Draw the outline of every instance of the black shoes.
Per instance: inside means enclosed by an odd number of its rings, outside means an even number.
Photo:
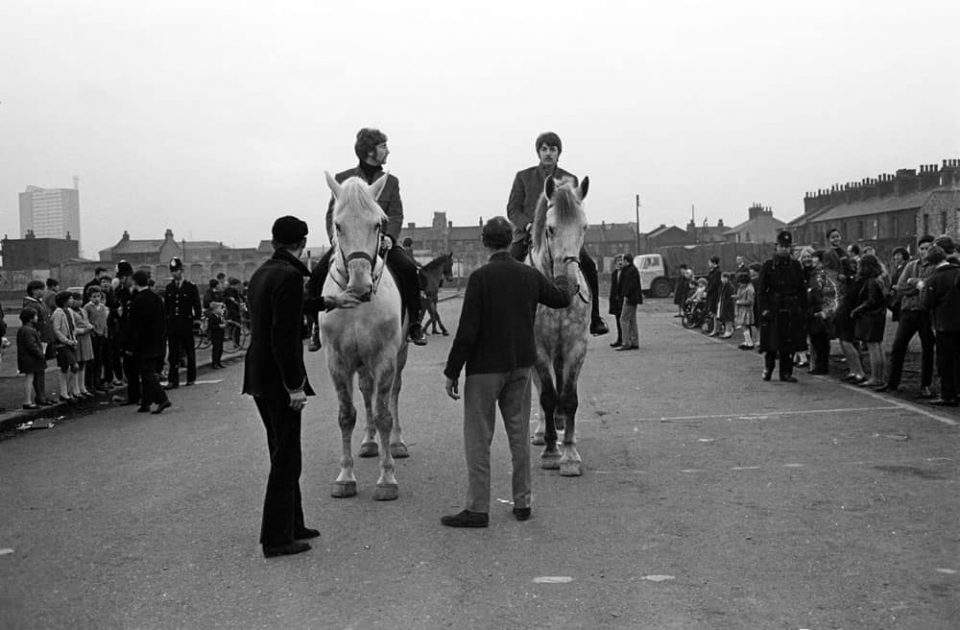
[[[304,528],[295,532],[294,537],[297,540],[305,540],[315,538],[320,536],[320,532],[315,529],[304,527]]]
[[[591,321],[590,331],[592,335],[597,336],[607,334],[609,331],[609,329],[605,323],[602,318],[598,318]]]
[[[263,545],[263,554],[265,558],[270,558],[282,556],[298,554],[312,549],[308,543],[297,541],[278,546],[273,546]]]
[[[460,528],[483,528],[488,527],[489,517],[488,513],[472,512],[468,510],[464,510],[455,515],[449,515],[441,517],[441,523],[446,526]]]
[[[798,379],[792,375],[781,375],[779,380],[783,382],[797,383]]]
[[[423,332],[421,325],[417,323],[411,325],[408,332],[408,336],[411,342],[419,346],[427,345],[427,339]]]
[[[163,388],[166,390],[173,390],[178,388],[179,387],[179,383],[169,383]]]
[[[148,405],[141,405],[136,411],[139,413],[146,413],[151,411],[150,406]]]
[[[529,520],[531,516],[531,507],[522,508],[518,508],[514,507],[512,511],[514,516],[516,520],[521,522]]]
[[[949,407],[957,407],[960,403],[955,399],[951,399],[947,400],[940,398],[929,401],[929,404],[936,406]]]
[[[616,342],[610,344],[609,343],[610,347],[614,347],[614,348],[622,346],[622,342],[621,340],[617,340]]]
[[[160,414],[166,409],[172,406],[171,400],[166,400],[158,404],[155,410],[150,413],[155,414]]]

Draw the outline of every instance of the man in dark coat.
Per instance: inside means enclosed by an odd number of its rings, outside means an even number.
[[[271,557],[301,553],[311,548],[302,540],[319,536],[319,531],[305,527],[299,482],[301,470],[301,413],[309,395],[314,395],[303,363],[302,318],[304,299],[304,278],[310,274],[299,258],[306,244],[307,224],[293,215],[276,219],[272,229],[274,255],[251,276],[248,292],[251,326],[250,346],[245,357],[243,393],[252,395],[265,428],[270,458],[270,470],[264,503],[260,539],[264,556]],[[349,308],[359,303],[352,295],[342,293],[336,296],[319,298],[321,308]]]
[[[611,274],[608,313],[614,316],[617,328],[617,340],[609,345],[615,348],[622,346],[622,327],[620,321],[620,316],[622,312],[622,302],[619,291],[619,279],[623,262],[623,258],[622,254],[618,254],[615,258],[614,263],[615,267]]]
[[[548,176],[558,180],[569,180],[577,187],[578,181],[576,176],[558,167],[559,157],[562,151],[562,142],[555,132],[546,132],[539,135],[535,142],[535,146],[539,159],[539,164],[518,172],[515,177],[507,204],[507,217],[512,222],[514,231],[510,252],[517,260],[522,261],[526,258],[529,249],[530,233],[538,200],[544,189],[544,183]],[[599,312],[599,288],[597,266],[586,250],[582,248],[580,252],[581,268],[592,295],[591,312],[591,335],[603,335],[609,331]]]
[[[118,347],[121,354],[123,374],[127,382],[127,393],[125,397],[120,395],[114,396],[113,400],[122,404],[137,404],[141,403],[142,387],[142,382],[138,355],[130,351],[133,338],[130,318],[131,304],[134,294],[132,277],[133,273],[132,265],[124,260],[117,262],[117,286],[115,290],[113,303],[108,305],[111,310],[111,316],[115,317],[116,321]]]
[[[384,172],[383,167],[386,163],[389,152],[386,135],[376,129],[364,128],[358,132],[354,149],[359,161],[358,166],[336,174],[335,178],[338,184],[356,176],[370,185],[382,177],[388,177],[377,201],[387,218],[382,228],[383,247],[386,251],[386,261],[398,281],[403,303],[408,313],[408,338],[416,345],[427,345],[427,340],[420,323],[422,306],[419,278],[415,261],[405,253],[398,240],[403,223],[403,207],[397,178]],[[333,248],[329,248],[319,260],[311,273],[308,291],[311,298],[319,296],[328,271]],[[334,200],[331,196],[326,215],[326,227],[328,236],[332,242],[334,234],[333,221]],[[310,345],[311,350],[320,348],[318,327]]]
[[[194,284],[183,278],[183,262],[176,256],[168,262],[173,279],[166,287],[164,294],[164,302],[169,350],[168,390],[179,387],[179,366],[181,354],[185,354],[187,366],[186,385],[193,385],[197,376],[196,356],[193,331],[195,322],[201,320],[202,312],[199,290]]]
[[[160,384],[159,372],[162,367],[166,342],[163,298],[149,288],[150,277],[147,272],[140,270],[132,274],[134,294],[129,304],[128,334],[126,340],[125,353],[134,358],[138,366],[142,389],[139,412],[149,412],[151,404],[156,403],[157,407],[152,413],[158,414],[172,405]]]
[[[501,411],[510,447],[513,466],[512,486],[514,503],[513,514],[519,522],[530,518],[531,485],[529,431],[531,403],[531,369],[535,361],[534,326],[538,304],[554,308],[566,308],[577,291],[565,276],[556,277],[555,285],[536,269],[514,260],[509,250],[513,235],[513,227],[504,217],[494,217],[483,226],[481,239],[490,256],[489,261],[470,275],[464,298],[458,329],[444,369],[446,394],[455,400],[459,399],[459,375],[465,364],[466,374],[464,389],[464,438],[468,476],[465,509],[458,514],[443,516],[440,521],[448,527],[487,527],[489,520],[490,488],[490,445],[493,438],[497,405]]]
[[[51,318],[52,314],[47,308],[43,300],[45,286],[42,280],[31,280],[26,287],[26,293],[22,304],[23,308],[34,308],[37,312],[37,321],[35,325],[40,335],[46,360],[52,357],[55,339]],[[36,397],[36,403],[40,405],[53,405],[53,401],[47,396],[45,382],[45,378],[34,378],[33,385]]]
[[[760,351],[765,355],[764,381],[770,380],[778,355],[780,367],[779,376],[781,381],[794,382],[792,354],[806,348],[805,320],[807,291],[803,270],[799,262],[792,257],[792,235],[785,230],[777,235],[776,251],[772,259],[766,261],[761,269],[756,298],[761,315],[760,330]]]
[[[954,407],[958,406],[958,393],[960,393],[960,264],[948,257],[954,254],[954,242],[946,237],[939,237],[927,253],[927,261],[935,267],[928,279],[921,281],[920,285],[923,305],[931,313],[935,335],[937,371],[940,378],[940,398],[930,402],[934,405]]]
[[[636,314],[636,308],[643,301],[640,280],[639,271],[633,263],[633,255],[629,252],[623,254],[623,264],[618,281],[618,292],[622,300],[620,320],[620,325],[622,329],[623,342],[618,351],[625,351],[639,349],[639,343]]]
[[[720,332],[720,321],[717,315],[717,310],[720,296],[722,280],[720,266],[720,256],[712,256],[708,262],[708,268],[706,294],[707,309],[713,319],[714,325],[710,336],[719,336]]]

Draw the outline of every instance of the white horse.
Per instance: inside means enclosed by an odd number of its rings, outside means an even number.
[[[576,448],[575,417],[578,406],[577,383],[587,350],[591,297],[581,270],[579,257],[588,224],[582,205],[589,187],[589,178],[585,177],[581,185],[575,189],[571,181],[558,184],[552,177],[546,179],[543,192],[537,204],[532,229],[532,243],[527,262],[549,278],[566,275],[572,285],[582,288],[565,309],[551,309],[541,305],[537,311],[535,323],[536,358],[534,371],[543,414],[533,437],[533,443],[546,445],[541,457],[541,467],[545,469],[559,469],[561,476],[581,476],[583,471],[581,457]],[[557,429],[564,430],[562,456],[557,447]]]
[[[361,446],[360,456],[380,456],[380,474],[374,496],[375,500],[392,500],[398,497],[394,458],[407,457],[407,449],[402,439],[398,411],[401,374],[407,358],[406,323],[403,318],[399,289],[379,252],[385,214],[376,202],[387,180],[385,175],[370,186],[355,176],[339,184],[327,172],[326,179],[335,199],[333,214],[334,238],[330,269],[323,289],[323,293],[348,290],[362,301],[354,309],[334,310],[321,314],[320,329],[328,366],[339,402],[339,421],[342,437],[342,452],[340,472],[333,486],[332,496],[341,498],[355,496],[357,487],[351,444],[357,413],[353,401],[354,375],[358,375],[367,415],[366,433]],[[377,447],[375,433],[379,434],[381,449]]]

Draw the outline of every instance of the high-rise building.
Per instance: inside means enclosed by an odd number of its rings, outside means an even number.
[[[25,192],[19,194],[20,223],[20,234],[23,239],[30,231],[36,238],[48,238],[80,240],[79,191],[75,181],[75,187],[71,189],[47,189],[29,185]]]

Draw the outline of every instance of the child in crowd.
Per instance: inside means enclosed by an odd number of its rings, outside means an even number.
[[[222,357],[225,332],[224,333],[225,318],[224,320],[225,308],[224,303],[215,301],[210,303],[210,310],[208,316],[208,325],[207,329],[212,345],[212,360],[211,367],[217,369],[226,367],[221,363]]]
[[[46,360],[40,334],[37,328],[38,316],[38,311],[31,307],[24,307],[19,316],[22,325],[17,333],[17,359],[18,371],[25,375],[24,388],[24,409],[35,409],[39,408],[35,395],[34,383],[35,379],[45,379]]]
[[[737,291],[735,300],[736,308],[735,323],[738,328],[743,328],[743,341],[738,347],[743,350],[751,350],[756,346],[753,337],[753,328],[755,324],[754,311],[755,291],[751,281],[749,272],[741,272],[736,275],[737,285]]]
[[[86,373],[89,368],[92,372],[92,364],[94,356],[92,337],[93,328],[82,307],[82,294],[74,292],[68,304],[74,317],[76,327],[74,333],[78,343],[77,352],[78,371],[77,376],[77,388],[80,396],[84,398],[93,397],[93,393],[87,388]]]
[[[52,323],[55,340],[54,345],[56,356],[57,364],[60,369],[59,384],[61,401],[75,402],[80,399],[77,383],[77,374],[79,367],[77,361],[77,348],[78,344],[75,337],[76,324],[69,303],[72,299],[72,294],[67,291],[62,291],[56,294],[54,303],[56,307],[52,316]]]
[[[691,294],[687,299],[688,304],[696,304],[706,300],[706,291],[707,283],[706,279],[701,277],[696,281],[696,287]]]
[[[104,358],[109,353],[108,324],[107,326],[108,310],[103,303],[103,292],[99,285],[90,285],[87,290],[87,302],[82,308],[92,327],[90,336],[93,349],[93,360],[86,373],[86,383],[89,390],[99,393],[106,393],[106,387],[103,379],[104,365]]]
[[[722,338],[730,338],[733,334],[733,325],[735,317],[735,295],[736,291],[731,281],[731,274],[728,272],[721,272],[721,282],[718,296],[716,317],[718,323],[715,327],[715,332],[710,335]],[[720,332],[721,326],[723,330],[722,335]]]

